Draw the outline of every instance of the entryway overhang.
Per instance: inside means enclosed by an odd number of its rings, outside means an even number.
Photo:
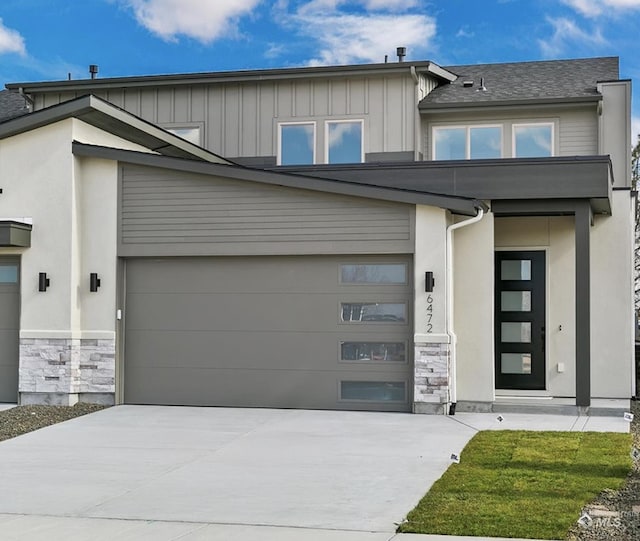
[[[31,247],[31,236],[32,226],[31,224],[19,222],[11,220],[0,220],[0,247]]]
[[[492,212],[497,217],[530,216],[546,216],[571,215],[575,216],[575,297],[576,345],[576,407],[589,407],[591,403],[591,381],[590,316],[590,228],[593,224],[594,209],[591,199],[567,199],[565,200],[498,200],[492,202]]]

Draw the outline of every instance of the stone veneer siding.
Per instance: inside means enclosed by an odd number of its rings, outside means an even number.
[[[82,339],[22,338],[20,342],[19,388],[20,404],[49,404],[72,405],[79,401],[113,404],[115,393],[115,339]]]
[[[448,377],[449,343],[415,343],[414,368],[414,413],[446,414],[448,398]]]

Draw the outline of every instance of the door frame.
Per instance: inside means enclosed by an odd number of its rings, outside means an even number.
[[[540,253],[543,257],[543,268],[542,272],[543,288],[542,301],[544,305],[541,311],[542,316],[543,350],[544,360],[541,364],[543,369],[542,377],[543,383],[532,387],[524,386],[498,386],[499,372],[498,356],[500,341],[500,333],[498,329],[499,320],[498,315],[499,310],[498,295],[501,290],[498,287],[498,267],[494,264],[494,280],[493,309],[494,353],[493,358],[494,380],[494,387],[496,394],[503,395],[507,394],[539,396],[547,394],[549,383],[549,353],[550,349],[548,337],[549,307],[549,276],[550,272],[548,246],[511,246],[507,247],[494,247],[494,263],[498,261],[498,253]]]

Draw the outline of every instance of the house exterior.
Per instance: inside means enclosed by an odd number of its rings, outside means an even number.
[[[31,103],[32,113],[0,123],[0,383],[0,401],[67,404],[81,402],[311,408],[450,413],[461,410],[496,411],[515,400],[549,401],[574,411],[597,413],[597,400],[627,400],[634,395],[632,242],[634,197],[630,183],[630,81],[619,78],[617,57],[443,67],[430,61],[11,84],[6,87]]]

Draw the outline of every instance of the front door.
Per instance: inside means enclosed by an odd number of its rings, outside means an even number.
[[[504,389],[545,390],[545,251],[500,251],[495,253],[495,364],[496,388]]]

